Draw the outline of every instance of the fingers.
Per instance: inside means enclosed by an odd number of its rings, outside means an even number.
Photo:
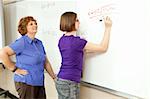
[[[22,75],[27,75],[28,73],[28,71],[26,70],[22,70]]]
[[[28,71],[26,70],[20,69],[18,68],[15,73],[21,75],[27,75],[28,73]]]
[[[111,21],[110,17],[106,16],[105,21]]]
[[[110,17],[106,16],[106,18],[104,18],[106,28],[107,27],[111,27],[112,25],[112,21]]]

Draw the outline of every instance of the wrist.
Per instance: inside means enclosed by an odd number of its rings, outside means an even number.
[[[56,75],[55,75],[51,78],[56,79]]]
[[[52,79],[56,79],[56,77],[52,77]]]
[[[108,27],[104,30],[106,31],[110,31],[111,29],[111,27]]]
[[[11,71],[14,72],[18,69],[15,65],[15,68]]]

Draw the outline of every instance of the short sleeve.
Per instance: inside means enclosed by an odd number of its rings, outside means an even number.
[[[78,49],[83,49],[85,46],[87,42],[87,40],[83,39],[79,37],[78,37],[77,41],[78,45],[77,43],[78,47],[77,45]]]
[[[16,54],[16,55],[21,53],[23,51],[24,47],[24,40],[25,39],[22,38],[18,39],[14,42],[9,45],[10,49],[11,47],[12,49]]]

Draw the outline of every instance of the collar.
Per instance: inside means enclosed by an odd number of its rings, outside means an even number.
[[[26,40],[31,44],[33,42],[37,43],[38,40],[35,38],[33,39],[35,40],[33,40],[26,35],[25,36]]]
[[[66,34],[65,32],[63,36],[77,36],[77,32],[76,31],[72,33],[71,32],[69,33],[66,32]]]

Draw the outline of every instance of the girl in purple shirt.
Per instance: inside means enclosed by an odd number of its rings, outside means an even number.
[[[100,44],[94,44],[89,42],[84,39],[83,39],[78,36],[74,36],[76,35],[76,31],[78,30],[80,22],[79,21],[77,17],[77,14],[73,12],[66,12],[62,14],[60,21],[60,30],[66,33],[60,38],[58,45],[62,59],[62,61],[59,73],[58,73],[56,81],[56,87],[58,94],[59,99],[79,99],[79,94],[81,74],[82,72],[83,58],[84,52],[99,52],[103,53],[107,51],[109,42],[110,34],[112,23],[111,19],[108,17],[107,16],[104,20],[105,26],[105,30],[103,39]]]

